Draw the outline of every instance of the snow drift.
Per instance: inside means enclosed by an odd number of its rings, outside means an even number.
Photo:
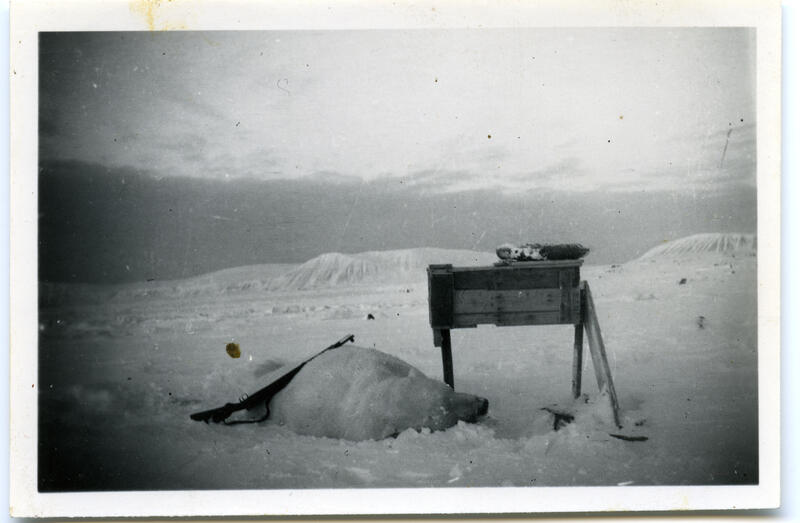
[[[407,263],[422,266],[409,281],[396,285],[390,279],[406,277],[396,253],[385,255],[393,261],[381,272],[334,280],[319,278],[310,290],[205,292],[195,279],[170,282],[180,299],[121,293],[146,288],[147,284],[96,289],[98,297],[118,293],[116,300],[39,307],[38,382],[38,472],[40,491],[208,489],[361,488],[633,485],[750,485],[759,483],[758,336],[756,257],[731,250],[720,253],[712,240],[702,253],[695,238],[681,255],[656,255],[615,265],[583,265],[580,277],[590,282],[620,405],[624,434],[649,438],[645,442],[613,439],[608,406],[598,394],[591,359],[584,353],[583,396],[575,402],[571,394],[573,328],[569,326],[478,328],[452,331],[456,389],[487,398],[492,410],[476,423],[459,422],[445,430],[405,430],[396,438],[360,441],[299,435],[271,418],[262,423],[231,426],[196,423],[188,415],[263,388],[265,372],[316,353],[343,335],[351,332],[362,347],[373,347],[405,361],[433,379],[442,377],[441,353],[432,343],[424,268],[425,263],[488,264],[495,255],[474,262],[444,253],[443,258]],[[252,266],[230,274],[225,286],[273,278]],[[556,431],[546,406],[574,413],[574,421]],[[242,356],[232,360],[224,349],[231,340],[240,345]],[[330,280],[362,283],[329,285]]]
[[[474,422],[489,409],[487,400],[468,394],[455,392],[444,383],[429,378],[417,369],[400,359],[380,351],[356,346],[347,346],[326,352],[305,365],[286,387],[270,401],[270,415],[275,421],[299,434],[359,441],[364,440],[378,440],[397,435],[408,429],[444,430],[455,425],[459,421]]]

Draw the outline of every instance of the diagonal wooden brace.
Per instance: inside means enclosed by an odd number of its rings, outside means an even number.
[[[619,405],[603,341],[595,306],[589,286],[585,280],[580,282],[583,327],[586,332],[595,375],[600,393],[607,393],[610,400],[615,424],[620,428]],[[573,366],[573,394],[577,397],[580,393],[580,376],[582,364],[582,335],[578,335],[580,326],[576,324],[575,339],[575,348]]]

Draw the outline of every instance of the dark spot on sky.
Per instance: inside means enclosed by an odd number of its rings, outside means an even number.
[[[489,134],[487,135],[488,139],[491,139],[492,135],[491,137],[491,134]]]

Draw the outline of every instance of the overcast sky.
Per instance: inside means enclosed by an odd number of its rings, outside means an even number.
[[[522,198],[547,191],[593,195],[657,193],[705,199],[755,192],[755,32],[747,29],[681,29],[577,29],[345,31],[50,33],[40,39],[40,161],[44,166],[69,161],[100,166],[112,172],[141,172],[158,179],[199,179],[217,183],[293,181],[361,187],[394,184],[409,188],[395,196],[400,199],[483,191],[498,198]],[[754,230],[755,214],[741,223]],[[714,223],[696,224],[697,229],[713,230]],[[741,207],[740,202],[729,201],[732,210]],[[537,242],[534,233],[521,238]]]
[[[485,185],[513,188],[555,187],[576,190],[658,188],[680,176],[685,184],[709,182],[708,178],[743,176],[732,164],[753,151],[739,146],[754,141],[754,36],[745,30],[641,29],[497,30],[310,32],[138,33],[67,34],[54,38],[44,51],[43,111],[45,150],[48,156],[151,169],[164,176],[290,178],[328,172],[368,179],[385,176],[413,178],[422,173],[459,173],[458,181],[446,180],[450,190]],[[729,127],[734,129],[722,172],[717,172]]]

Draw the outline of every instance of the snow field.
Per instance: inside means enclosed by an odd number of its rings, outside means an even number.
[[[312,354],[351,332],[360,346],[373,347],[407,361],[432,378],[441,379],[441,355],[431,342],[425,281],[280,292],[244,291],[215,297],[200,294],[188,299],[133,299],[42,310],[40,353],[40,472],[45,490],[504,486],[654,484],[658,485],[751,483],[757,480],[757,382],[755,257],[700,253],[678,259],[650,258],[615,266],[583,267],[581,276],[591,285],[622,411],[624,429],[613,427],[606,399],[598,396],[588,348],[584,349],[583,398],[571,399],[572,327],[566,326],[461,329],[452,333],[456,390],[489,398],[489,414],[483,421],[436,432],[407,430],[394,439],[357,442],[297,435],[271,421],[250,425],[223,426],[190,421],[189,413],[221,405],[262,387],[261,376],[280,365]],[[556,432],[546,407],[555,405],[574,411],[576,420]],[[234,360],[223,351],[228,341],[239,342],[243,357]],[[617,432],[648,437],[647,441],[621,441],[608,435]]]

